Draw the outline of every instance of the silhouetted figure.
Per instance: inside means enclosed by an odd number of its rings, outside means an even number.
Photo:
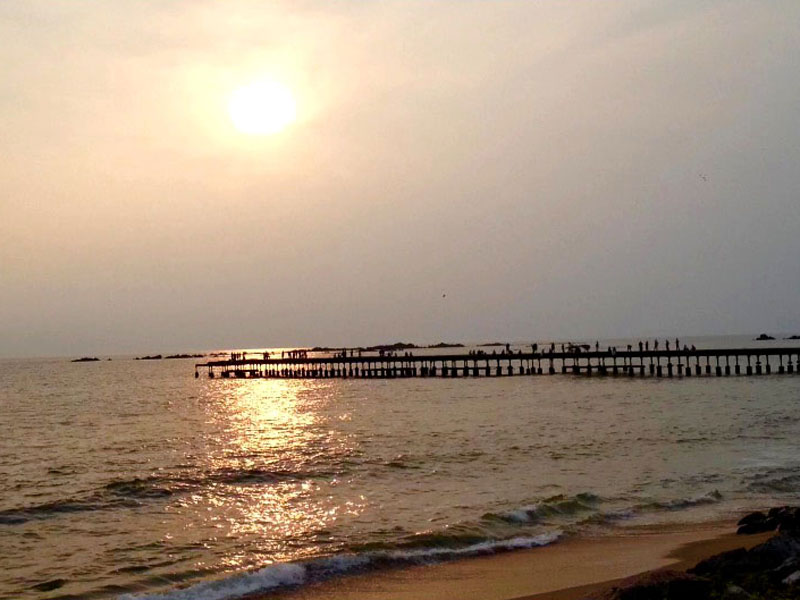
[[[599,341],[596,341],[595,344],[595,351],[598,352],[599,352]]]
[[[510,353],[510,344],[508,343],[507,342],[505,346],[506,352],[506,353]]]
[[[632,351],[632,346],[633,345],[629,344],[627,346],[627,351],[630,352]]]
[[[649,350],[649,340],[647,341],[645,341],[645,348],[648,352]]]
[[[670,349],[670,341],[668,340],[666,340],[665,345],[667,351],[671,350]]]
[[[538,344],[536,343],[535,342],[532,346],[532,353],[536,353],[538,349]]]
[[[643,342],[641,341],[638,342],[639,351],[642,352],[643,348]]]
[[[675,348],[677,351],[680,347],[679,340],[677,337],[675,340]]]
[[[657,338],[654,342],[654,350],[657,351],[659,346],[659,342]]]

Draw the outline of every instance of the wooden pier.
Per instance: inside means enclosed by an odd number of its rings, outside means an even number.
[[[527,376],[566,374],[589,376],[630,376],[675,377],[788,374],[800,371],[800,347],[788,348],[740,348],[677,350],[650,350],[542,351],[525,353],[520,351],[462,353],[458,354],[430,354],[392,353],[381,355],[360,355],[347,351],[333,355],[309,356],[303,351],[290,358],[274,358],[264,355],[236,355],[231,359],[195,364],[195,377],[199,377],[200,369],[205,369],[209,377],[302,379],[311,378],[351,378],[474,377]]]

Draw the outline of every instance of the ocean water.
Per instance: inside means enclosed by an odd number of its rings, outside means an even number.
[[[136,361],[117,356],[111,361],[74,364],[67,359],[0,360],[0,599],[130,598],[220,600],[352,573],[557,543],[562,537],[608,531],[634,524],[698,521],[729,517],[748,509],[798,501],[800,490],[800,375],[675,379],[554,376],[479,379],[275,380],[194,379],[193,360]],[[761,345],[746,338],[686,339],[699,347]]]

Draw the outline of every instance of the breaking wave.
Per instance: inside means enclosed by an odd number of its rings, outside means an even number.
[[[503,540],[487,540],[459,547],[424,547],[405,549],[374,551],[357,554],[338,555],[302,562],[271,565],[253,572],[235,575],[221,580],[199,583],[183,589],[163,593],[138,595],[128,594],[121,596],[118,600],[227,600],[251,594],[316,582],[344,575],[381,569],[433,563],[456,559],[544,546],[553,543],[562,533],[555,531],[535,536],[521,536]]]

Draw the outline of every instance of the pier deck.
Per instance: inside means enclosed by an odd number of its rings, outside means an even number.
[[[800,370],[800,347],[766,348],[731,348],[684,350],[627,350],[510,352],[491,353],[425,354],[416,355],[409,353],[346,355],[328,355],[273,358],[257,354],[195,364],[195,377],[199,377],[199,369],[205,369],[209,377],[238,378],[394,378],[421,377],[485,377],[568,374],[589,376],[596,375],[616,375],[669,377],[792,374]]]

